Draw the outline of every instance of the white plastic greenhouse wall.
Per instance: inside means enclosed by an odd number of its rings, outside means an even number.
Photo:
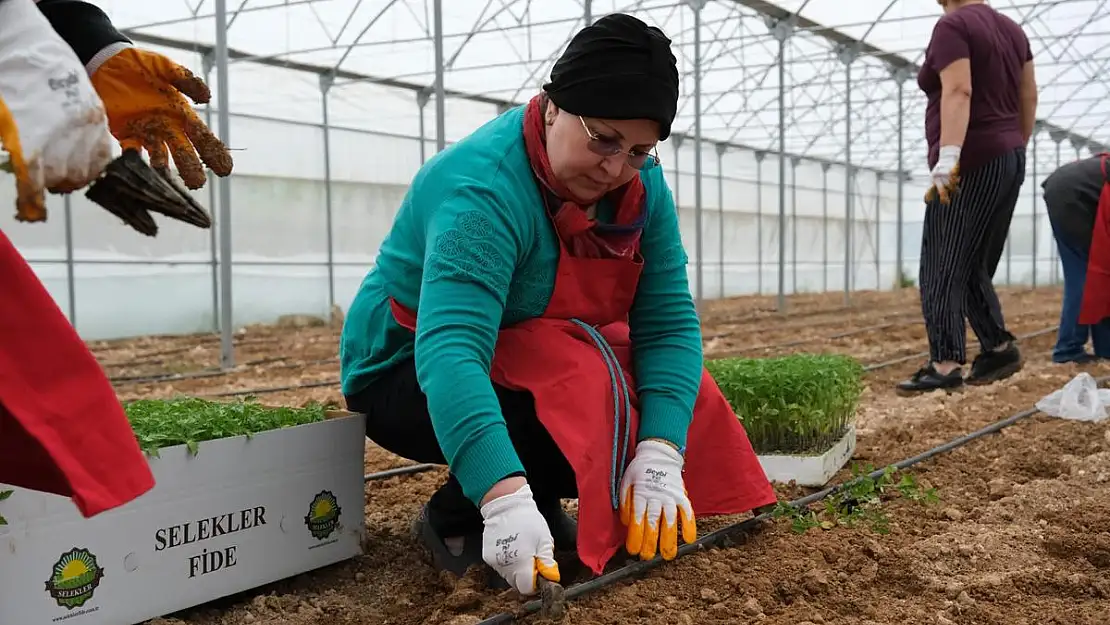
[[[911,77],[904,90],[905,181],[899,232],[896,146],[898,121],[893,79],[873,95],[888,68],[874,61],[853,73],[853,157],[857,167],[851,191],[851,234],[846,236],[846,169],[806,157],[843,162],[845,101],[804,85],[823,79],[844,90],[843,64],[829,80],[826,67],[791,59],[786,95],[787,152],[805,156],[785,159],[785,232],[779,228],[778,86],[759,86],[703,72],[704,103],[750,95],[753,102],[703,116],[701,243],[695,235],[697,206],[692,106],[687,103],[674,127],[688,136],[660,144],[659,154],[680,207],[681,225],[690,258],[691,290],[698,288],[699,257],[703,298],[779,292],[780,241],[784,242],[785,293],[844,290],[846,249],[850,249],[850,289],[889,289],[898,283],[898,239],[902,242],[903,270],[915,284],[927,177],[922,136],[924,99]],[[422,125],[415,91],[341,80],[328,93],[330,175],[325,170],[322,100],[319,75],[236,60],[229,65],[230,139],[236,166],[230,179],[234,325],[271,321],[290,312],[323,316],[329,312],[327,194],[330,176],[331,246],[335,304],[345,310],[374,259],[415,171],[436,152],[435,99],[426,105]],[[22,224],[9,220],[3,227],[86,339],[215,330],[216,233],[156,217],[161,229],[157,238],[144,237],[77,193],[68,202],[51,195],[48,223]],[[318,0],[242,12],[229,30],[229,47],[256,55],[332,67],[374,15],[388,8],[377,27],[391,43],[352,48],[344,69],[430,85],[433,79],[430,41],[401,7],[379,0],[359,9],[341,39],[308,40],[313,14],[326,13],[331,35],[339,32],[356,2]],[[527,33],[512,29],[515,43],[539,49],[516,69],[447,71],[446,89],[523,103],[543,81],[566,39],[581,26],[580,3],[552,0],[549,7],[520,2],[517,18],[528,8],[533,25]],[[1065,142],[1061,154],[1047,130],[1038,133],[997,282],[1041,285],[1059,280],[1053,240],[1039,192],[1043,176],[1078,152]],[[120,0],[98,3],[121,28],[154,24],[131,32],[138,45],[160,52],[205,76],[202,56],[187,49],[192,40],[205,50],[215,41],[211,0],[196,5],[166,0],[173,10]],[[759,55],[744,72],[766,74],[777,43],[749,9],[712,1],[703,10],[704,47],[717,59],[726,55],[721,43],[732,37],[732,54]],[[865,40],[918,61],[937,11],[934,0],[904,1],[910,11],[933,17],[879,29]],[[498,113],[496,105],[450,97],[445,100],[446,142],[456,141]],[[636,3],[632,12],[663,27],[684,47],[690,47],[692,18],[687,3]],[[445,1],[445,50],[449,60],[483,8],[478,0]],[[855,8],[826,0],[808,3],[801,15],[825,24],[874,22],[878,8]],[[508,54],[501,44],[471,42],[454,66],[489,66]],[[830,45],[808,34],[808,42],[793,45],[793,55],[832,56]],[[685,103],[692,89],[691,51],[679,55]],[[195,196],[216,217],[217,184],[213,180]],[[763,40],[741,45],[737,28],[720,28],[731,16]],[[0,203],[14,214],[14,179],[1,177]],[[216,71],[207,75],[213,94],[210,126],[216,131]],[[186,42],[178,47],[151,45],[141,34]],[[622,7],[621,3],[593,2],[594,17]],[[1059,70],[1047,63],[1039,70],[1042,83]],[[423,23],[425,2],[407,1]],[[1042,94],[1041,115],[1056,107]],[[748,146],[717,150],[720,140]],[[491,84],[490,71],[513,75]],[[844,32],[861,38],[866,28],[845,28]],[[395,42],[424,36],[418,47]],[[802,2],[779,2],[786,10],[797,10]],[[793,111],[805,107],[815,112],[807,119]],[[284,53],[318,48],[314,55]],[[764,152],[761,167],[752,145]]]

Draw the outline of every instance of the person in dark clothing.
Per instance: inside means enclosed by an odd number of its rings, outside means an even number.
[[[1104,171],[1105,155],[1097,155],[1061,166],[1045,179],[1041,186],[1047,211],[1059,253],[1064,279],[1062,308],[1056,344],[1053,351],[1052,360],[1057,363],[1086,362],[1099,358],[1110,358],[1110,319],[1104,319],[1093,324],[1080,323],[1080,314],[1088,279],[1088,271],[1096,222],[1100,211],[1100,199],[1106,191],[1109,179]],[[1094,355],[1085,350],[1089,340],[1093,345]]]
[[[918,86],[927,96],[925,125],[932,184],[927,195],[919,279],[923,316],[926,324],[930,351],[930,361],[907,380],[897,384],[898,393],[909,394],[961,387],[964,383],[985,384],[1007,377],[1021,369],[1022,359],[1014,336],[1006,328],[1002,311],[992,283],[1025,174],[1025,147],[1033,131],[1037,96],[1032,53],[1028,39],[1018,24],[979,0],[938,0],[945,13],[935,26],[918,77]],[[962,368],[966,361],[965,317],[979,340],[981,348],[965,381]]]

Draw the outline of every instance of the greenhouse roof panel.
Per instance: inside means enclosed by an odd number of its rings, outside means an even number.
[[[775,152],[782,141],[789,153],[883,170],[905,169],[920,172],[925,168],[923,131],[924,98],[916,86],[915,71],[941,9],[934,0],[875,0],[861,3],[838,0],[714,0],[701,10],[700,49],[695,44],[695,15],[688,0],[595,0],[589,4],[592,19],[613,11],[630,12],[663,29],[672,39],[682,78],[682,97],[675,132],[694,134],[695,63],[700,51],[702,138],[714,142],[728,142]],[[429,0],[227,0],[228,44],[233,50],[232,110],[258,105],[257,95],[236,90],[234,83],[250,65],[308,64],[317,74],[338,68],[337,93],[352,83],[392,82],[430,90],[435,78],[433,2]],[[543,85],[556,58],[587,17],[583,0],[453,0],[443,2],[444,86],[449,93],[479,96],[486,101],[523,102]],[[1110,63],[1106,14],[1100,0],[1004,0],[991,4],[1020,23],[1030,38],[1036,60],[1040,89],[1039,117],[1048,123],[1039,140],[1068,139],[1097,150],[1110,140],[1108,120],[1106,68]],[[106,0],[95,2],[141,43],[156,40],[187,52],[209,50],[215,43],[215,0],[165,0],[156,4]],[[908,67],[903,97],[904,152],[897,151],[899,90],[890,70],[897,66]],[[319,118],[319,105],[304,88],[318,79],[294,80],[305,116]],[[790,33],[783,45],[785,63],[780,69],[776,19],[785,19]],[[841,56],[843,46],[863,42],[849,74]],[[374,102],[364,102],[368,125],[374,125]],[[779,73],[783,78],[783,115],[779,115]]]

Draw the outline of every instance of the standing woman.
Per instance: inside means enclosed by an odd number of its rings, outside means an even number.
[[[579,31],[553,68],[550,82],[525,105],[509,110],[428,161],[416,175],[374,263],[346,317],[340,348],[343,391],[348,407],[367,416],[367,436],[383,447],[410,460],[448,465],[449,478],[431,497],[413,529],[437,568],[460,574],[484,561],[523,595],[536,592],[538,577],[559,581],[555,551],[573,551],[596,574],[621,547],[642,558],[675,558],[679,543],[696,539],[695,516],[741,513],[775,502],[775,496],[735,414],[704,367],[700,324],[690,290],[675,204],[653,151],[669,135],[677,108],[679,76],[669,40],[660,30],[630,16],[615,13]],[[559,500],[578,498],[577,525],[567,517]]]
[[[982,346],[966,380],[968,384],[986,384],[1008,377],[1021,369],[1022,359],[1014,336],[1007,330],[992,279],[1002,253],[1011,219],[1025,175],[1025,148],[1034,128],[1037,97],[1032,53],[1028,39],[1018,24],[980,0],[937,0],[945,12],[933,31],[917,81],[927,98],[926,128],[932,184],[927,192],[919,279],[922,307],[930,348],[930,361],[896,389],[904,394],[959,388],[965,383],[962,368],[966,363],[965,316]]]

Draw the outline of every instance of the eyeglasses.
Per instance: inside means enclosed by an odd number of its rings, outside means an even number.
[[[591,152],[603,157],[608,157],[623,153],[627,155],[628,164],[636,169],[643,170],[651,169],[659,164],[660,160],[657,154],[632,150],[625,151],[618,140],[611,138],[599,136],[589,128],[582,116],[578,116],[584,130],[589,138],[588,147]]]

